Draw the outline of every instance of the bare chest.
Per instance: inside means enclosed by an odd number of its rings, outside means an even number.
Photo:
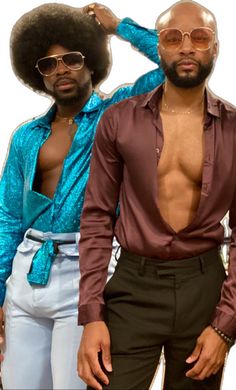
[[[201,181],[203,165],[204,148],[203,127],[202,118],[195,117],[187,118],[184,120],[177,119],[173,121],[173,117],[167,117],[163,114],[162,119],[164,139],[164,143],[160,161],[158,165],[158,173],[160,178],[174,171],[184,175],[190,180],[197,183]]]
[[[65,159],[71,147],[76,129],[77,128],[75,124],[69,126],[66,124],[61,125],[57,124],[52,126],[52,133],[43,145],[39,151],[37,168],[38,172],[43,173],[44,171],[48,171],[53,170],[62,166]]]

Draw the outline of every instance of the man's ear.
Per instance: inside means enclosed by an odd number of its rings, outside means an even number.
[[[214,59],[216,59],[218,55],[219,51],[219,43],[217,42],[214,43],[213,53]]]

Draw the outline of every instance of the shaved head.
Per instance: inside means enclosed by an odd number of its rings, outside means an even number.
[[[170,27],[174,27],[175,20],[181,15],[183,20],[186,16],[187,19],[191,13],[191,15],[195,15],[196,23],[199,23],[199,26],[206,26],[212,28],[216,32],[217,28],[216,21],[215,17],[212,12],[200,4],[194,1],[183,0],[174,4],[160,15],[157,20],[156,24],[156,28],[159,30]]]

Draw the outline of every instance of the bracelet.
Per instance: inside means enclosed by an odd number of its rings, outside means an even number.
[[[211,326],[218,335],[226,342],[229,347],[233,347],[231,346],[234,345],[234,339],[230,337],[229,337],[222,332],[221,330],[216,327],[212,325]]]

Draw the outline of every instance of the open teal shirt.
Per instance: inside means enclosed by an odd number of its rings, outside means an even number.
[[[134,85],[121,87],[109,98],[102,100],[95,91],[75,118],[78,128],[69,152],[65,159],[60,179],[53,199],[34,191],[33,186],[36,171],[38,154],[41,147],[51,133],[51,123],[54,117],[56,109],[54,104],[46,114],[19,127],[13,136],[8,156],[0,183],[0,305],[2,305],[5,297],[5,283],[11,272],[13,258],[26,230],[31,227],[46,232],[78,232],[80,228],[80,219],[84,198],[85,189],[89,174],[89,167],[92,145],[97,125],[104,111],[111,105],[131,96],[148,92],[164,81],[164,74],[159,67],[139,78]],[[128,41],[151,60],[159,65],[159,59],[157,53],[157,35],[155,30],[149,30],[138,25],[130,19],[123,19],[117,29],[117,34]]]

